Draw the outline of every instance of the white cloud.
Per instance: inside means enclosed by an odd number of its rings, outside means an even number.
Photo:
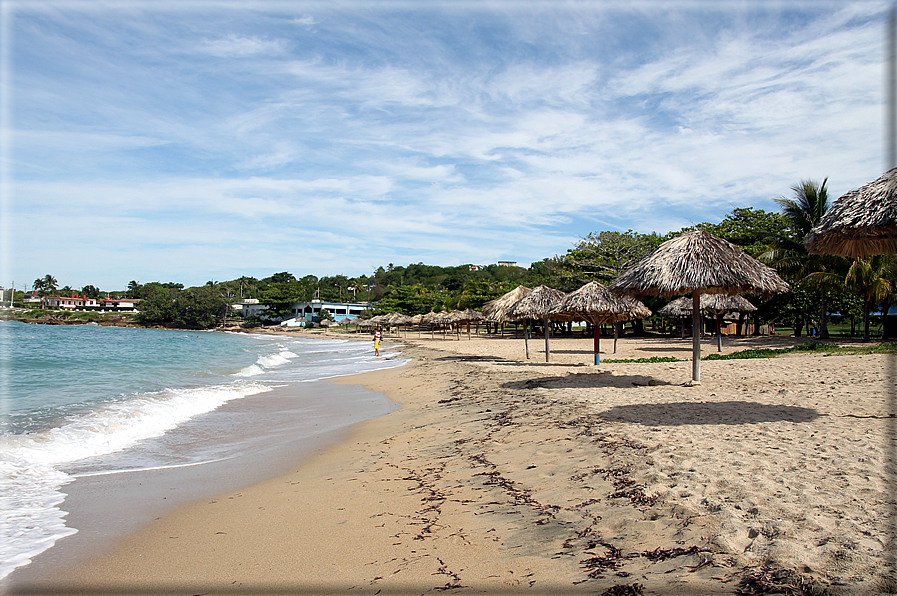
[[[269,40],[256,37],[241,37],[231,34],[226,37],[215,39],[205,39],[197,50],[219,57],[243,57],[247,56],[281,54],[285,49],[285,42],[279,39]]]
[[[64,275],[94,261],[96,276],[205,282],[206,271],[294,269],[298,272],[359,274],[385,262],[488,262],[502,257],[527,262],[564,252],[575,239],[591,231],[614,228],[664,232],[722,216],[736,205],[775,209],[772,200],[800,178],[829,176],[833,195],[877,177],[881,163],[881,26],[868,17],[883,7],[852,4],[839,9],[802,7],[802,21],[790,22],[747,6],[708,13],[701,3],[681,9],[665,5],[662,12],[539,5],[535,9],[461,8],[446,11],[337,8],[325,15],[290,17],[258,10],[155,12],[128,29],[128,15],[102,14],[103,21],[67,19],[51,11],[19,28],[18,48],[13,199],[4,216],[19,233],[39,224],[52,240],[15,264],[18,270]],[[103,270],[104,247],[83,238],[102,238],[127,257]],[[60,31],[66,35],[46,53],[39,50]],[[123,28],[131,33],[127,43],[113,32]],[[313,36],[295,27],[315,27]],[[738,19],[739,10],[757,18]]]

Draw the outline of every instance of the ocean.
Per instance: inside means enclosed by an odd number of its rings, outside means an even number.
[[[283,457],[277,446],[304,441],[395,409],[396,405],[380,393],[317,382],[325,379],[397,366],[406,362],[389,351],[376,358],[370,342],[308,338],[280,335],[163,330],[86,325],[70,326],[31,325],[13,321],[0,321],[0,511],[0,580],[61,540],[79,531],[68,518],[66,492],[81,479],[104,478],[109,486],[128,485],[131,479],[151,471],[207,470],[203,483],[210,491],[219,485],[209,480],[208,471],[233,469],[240,460],[254,470],[263,462]],[[103,506],[103,518],[114,518],[112,502]],[[132,511],[123,511],[121,518],[138,519]],[[103,487],[101,493],[115,500],[114,492]]]

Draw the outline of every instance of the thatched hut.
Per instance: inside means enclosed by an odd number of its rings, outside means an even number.
[[[865,257],[881,254],[897,254],[897,168],[893,168],[872,182],[850,191],[838,198],[805,240],[808,250],[815,254],[831,254],[849,257]]]
[[[587,320],[593,325],[594,333],[594,361],[596,365],[600,364],[600,325],[639,318],[645,318],[651,315],[651,311],[642,303],[636,299],[611,290],[599,283],[593,281],[572,292],[553,308],[554,314],[571,316],[576,320]]]
[[[701,293],[734,295],[744,293],[769,295],[777,292],[786,291],[789,287],[774,270],[746,254],[738,247],[722,239],[701,230],[695,229],[663,243],[652,253],[614,280],[609,287],[636,297],[651,295],[670,297],[688,293],[692,293],[693,309],[693,329],[700,329],[700,297]],[[693,333],[693,351],[692,384],[700,384],[700,333]]]
[[[543,323],[546,352],[546,362],[550,362],[550,348],[549,344],[550,330],[550,320],[552,316],[552,309],[562,301],[566,295],[561,291],[542,285],[534,289],[511,307],[508,311],[508,316],[529,321],[539,320]],[[528,339],[528,333],[524,330],[526,357],[529,358]]]

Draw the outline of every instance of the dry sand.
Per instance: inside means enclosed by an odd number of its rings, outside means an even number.
[[[710,594],[759,593],[778,584],[797,594],[870,594],[886,588],[889,563],[885,556],[894,502],[884,467],[893,383],[891,355],[790,355],[767,359],[702,362],[702,385],[688,388],[691,362],[590,364],[590,338],[552,339],[552,362],[545,363],[542,340],[531,341],[532,361],[524,360],[522,340],[489,338],[431,339],[414,334],[393,340],[413,362],[403,367],[342,379],[340,383],[361,383],[403,404],[399,411],[356,425],[350,439],[313,456],[284,476],[184,508],[111,546],[106,555],[18,589],[21,593],[305,593],[416,594],[449,589],[454,593]],[[623,338],[612,355],[613,340],[602,340],[603,359],[690,355],[691,340]],[[725,339],[725,351],[794,344],[794,338]],[[706,340],[704,354],[717,350],[714,341]]]

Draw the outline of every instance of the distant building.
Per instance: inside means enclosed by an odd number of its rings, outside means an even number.
[[[499,266],[512,267],[516,267],[518,266],[516,261],[498,261],[497,264]]]
[[[242,316],[246,317],[251,315],[246,314],[247,308],[259,303],[259,299],[245,298],[241,302],[232,304],[231,306],[236,313]]]
[[[137,306],[141,299],[123,298],[108,298],[102,300],[102,305],[104,309],[110,309],[118,311],[136,311]]]
[[[84,308],[86,299],[84,296],[70,295],[72,296],[48,296],[43,299],[42,303],[45,307],[52,308],[57,308],[67,310],[74,310],[80,308]]]
[[[290,305],[290,314],[295,318],[302,318],[312,322],[318,322],[320,318],[320,313],[323,308],[329,311],[334,321],[340,321],[347,317],[355,318],[370,308],[370,304],[366,302],[350,303],[319,301],[299,302]],[[245,300],[240,303],[234,304],[234,309],[246,318],[256,315],[260,316],[268,309],[267,305],[259,304],[257,300],[250,301]]]

